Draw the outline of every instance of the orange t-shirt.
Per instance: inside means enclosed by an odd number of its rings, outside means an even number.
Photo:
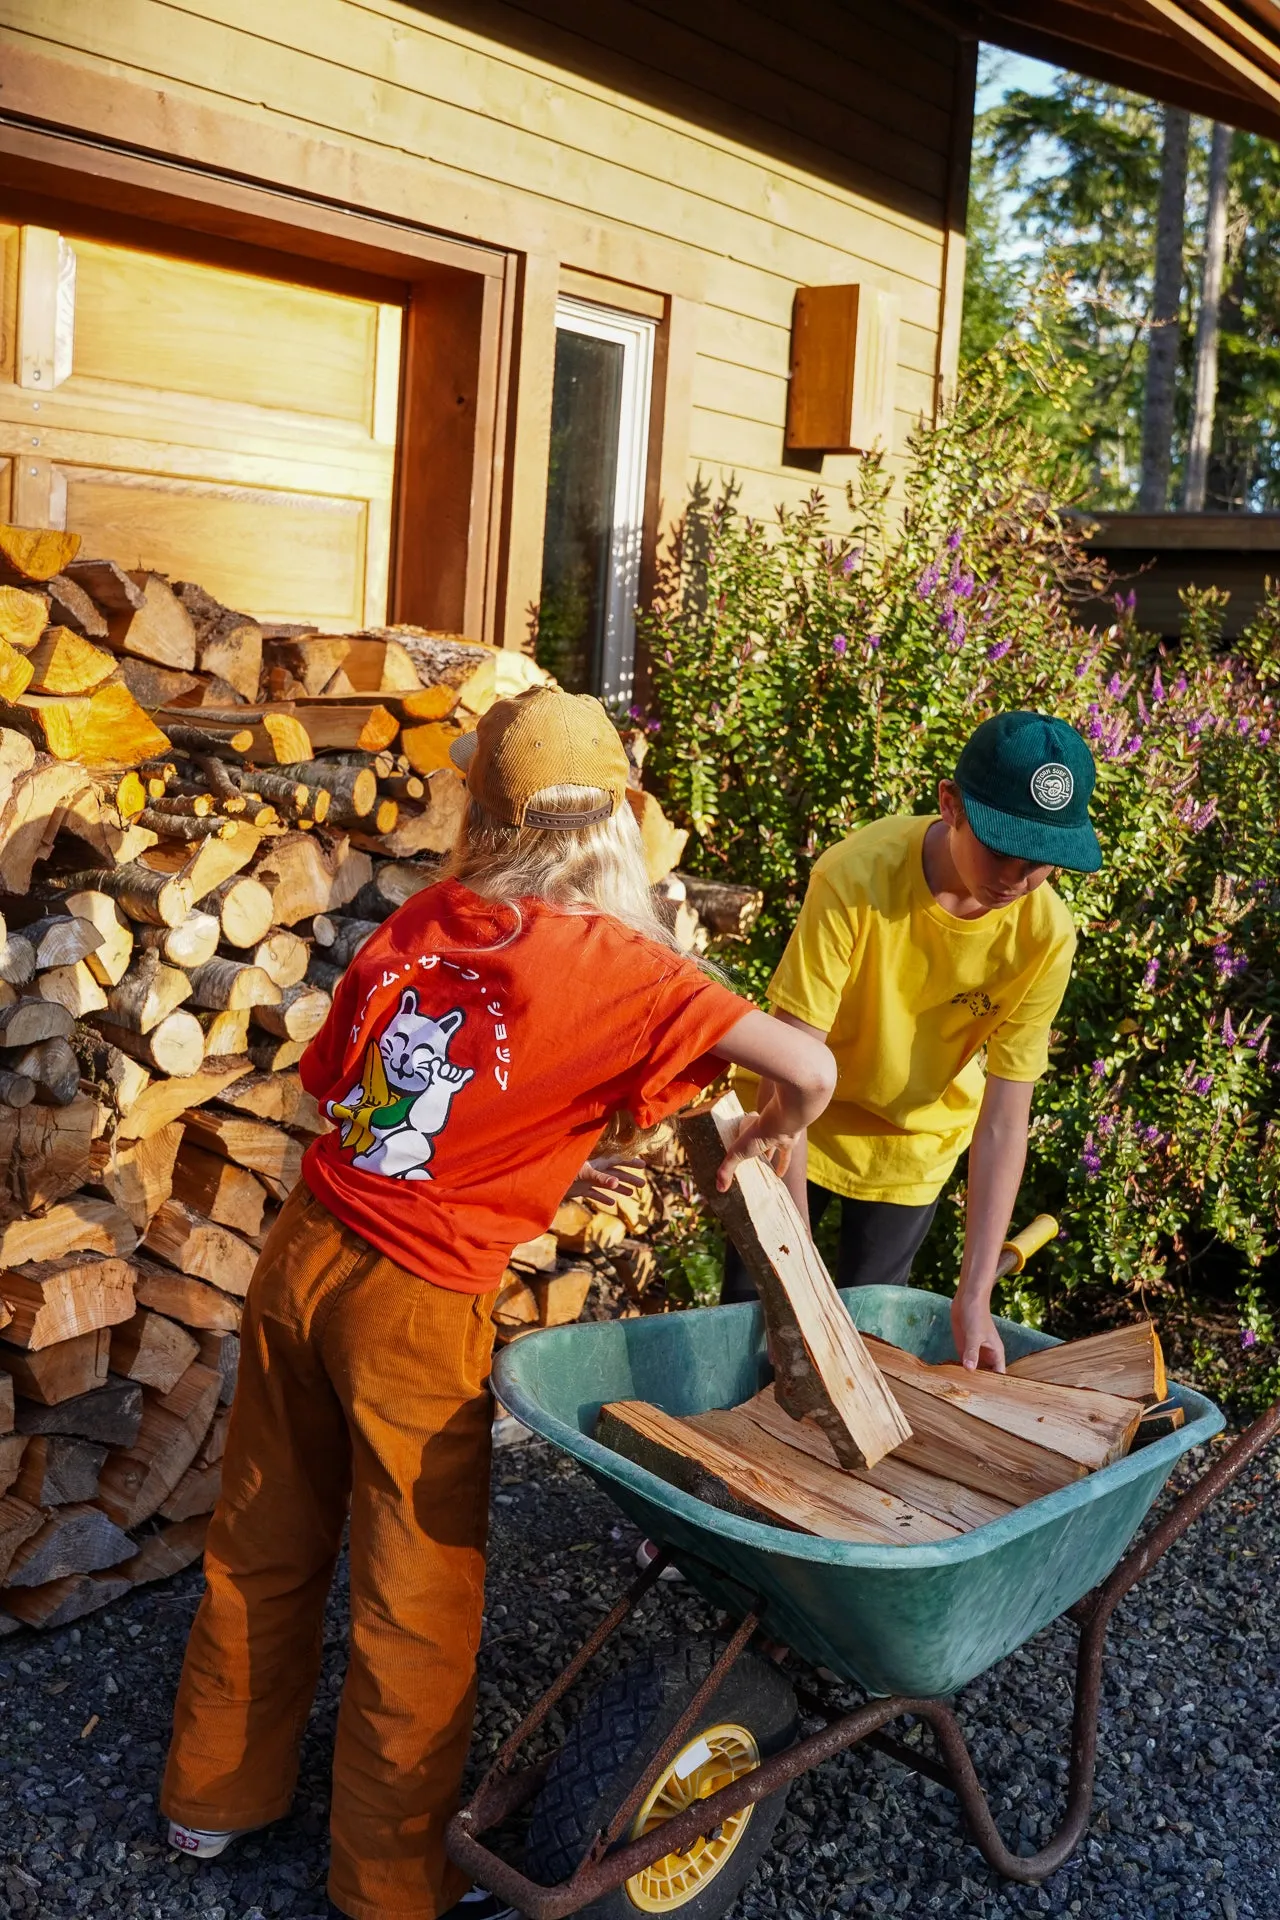
[[[681,1107],[722,1070],[710,1051],[751,1007],[683,958],[600,914],[567,913],[528,899],[517,910],[482,899],[455,881],[443,881],[413,896],[367,941],[342,979],[326,1024],[301,1058],[301,1078],[336,1128],[311,1143],[302,1166],[308,1188],[338,1219],[404,1267],[445,1288],[480,1293],[497,1286],[512,1246],[545,1230],[613,1112],[624,1108],[646,1127]]]

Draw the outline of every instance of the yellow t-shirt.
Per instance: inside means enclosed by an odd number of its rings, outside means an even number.
[[[812,1180],[840,1195],[922,1205],[937,1197],[972,1135],[983,1095],[982,1049],[991,1074],[1013,1081],[1035,1081],[1047,1070],[1049,1032],[1068,983],[1076,936],[1068,909],[1048,885],[974,920],[958,920],[937,904],[924,878],[923,840],[934,817],[890,817],[859,830],[818,859],[795,931],[769,988],[771,1004],[827,1032],[838,1067],[837,1092],[825,1113],[809,1130],[809,1170]]]

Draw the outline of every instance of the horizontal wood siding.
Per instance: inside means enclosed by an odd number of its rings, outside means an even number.
[[[0,42],[163,93],[180,148],[184,112],[197,148],[211,108],[246,125],[240,166],[255,170],[254,124],[348,151],[356,205],[360,156],[420,168],[419,219],[436,227],[693,302],[696,325],[687,477],[739,478],[744,506],[761,513],[823,485],[839,515],[855,459],[827,457],[820,473],[786,460],[783,445],[792,300],[798,285],[868,279],[896,293],[903,316],[891,465],[901,472],[912,422],[933,410],[937,381],[956,56],[954,44],[915,15],[856,0],[699,0],[533,0],[523,7],[496,0],[271,0],[117,0],[97,8],[78,0],[4,0]]]

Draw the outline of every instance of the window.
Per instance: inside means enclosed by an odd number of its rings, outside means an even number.
[[[628,704],[632,693],[655,322],[563,297],[558,303],[549,470],[537,658],[570,691],[595,693],[611,707]]]

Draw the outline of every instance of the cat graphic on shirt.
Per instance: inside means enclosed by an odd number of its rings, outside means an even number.
[[[474,1076],[474,1071],[448,1060],[448,1046],[464,1022],[464,1013],[456,1008],[436,1018],[420,1012],[417,990],[406,988],[391,1018],[367,1046],[360,1079],[341,1101],[330,1101],[325,1111],[340,1127],[343,1148],[354,1149],[352,1166],[396,1179],[428,1180],[433,1177],[426,1166],[434,1151],[434,1141],[446,1127],[453,1098]]]

